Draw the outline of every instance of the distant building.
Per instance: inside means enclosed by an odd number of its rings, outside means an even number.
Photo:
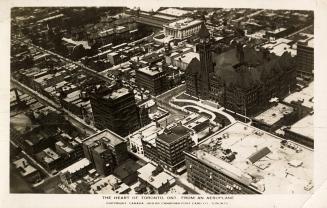
[[[279,57],[264,50],[262,51],[237,43],[237,47],[231,49],[216,56],[211,51],[211,47],[210,34],[203,23],[199,32],[200,42],[197,47],[200,54],[200,60],[193,58],[186,71],[186,92],[191,95],[206,100],[214,100],[229,110],[246,115],[252,115],[263,109],[269,104],[269,100],[275,97],[282,98],[286,96],[290,91],[295,89],[296,83],[296,68],[294,64],[294,60],[288,52],[283,53],[283,55]]]
[[[267,31],[266,33],[267,37],[278,38],[284,37],[285,36],[289,34],[290,33],[288,29],[286,28],[278,28],[276,29],[271,31]]]
[[[305,78],[310,79],[313,77],[314,65],[314,40],[313,35],[309,35],[308,33],[308,38],[298,41],[297,48],[297,71],[300,76]]]
[[[126,11],[127,14],[131,14],[135,16],[135,18],[136,22],[160,28],[162,28],[163,25],[173,21],[176,20],[176,16],[168,15],[170,14],[158,13],[149,11],[142,11],[139,9],[131,9]]]
[[[136,84],[140,87],[150,91],[151,94],[156,95],[160,94],[164,92],[168,89],[168,85],[167,74],[163,69],[162,66],[151,66],[153,67],[146,66],[148,67],[141,68],[136,70]]]
[[[185,16],[191,13],[191,11],[184,10],[176,8],[169,8],[162,10],[158,11],[158,13],[166,15],[171,16],[178,18]]]
[[[183,18],[185,19],[178,20],[174,22],[172,22],[163,26],[165,36],[172,36],[178,39],[185,39],[197,34],[199,32],[201,25],[202,21],[200,20],[189,18]]]
[[[128,158],[127,145],[123,138],[107,129],[102,131],[91,136],[87,138],[83,141],[83,150],[86,158],[91,161],[97,172],[101,175],[105,176],[111,174],[115,168],[123,162]]]
[[[90,98],[94,119],[95,126],[101,130],[107,128],[112,131],[122,136],[126,136],[130,133],[140,128],[139,114],[139,110],[135,102],[134,94],[126,88],[120,88],[116,90],[104,87],[100,87],[90,93]]]
[[[285,129],[284,130],[285,134],[285,138],[292,140],[296,142],[307,146],[310,148],[314,148],[314,122],[313,115],[307,115],[307,116],[303,118],[299,121],[289,127]]]
[[[156,147],[159,160],[159,164],[166,169],[170,171],[175,172],[184,164],[185,157],[184,156],[183,151],[190,151],[192,144],[192,140],[190,136],[190,129],[189,129],[179,124],[175,126],[170,128],[166,128],[162,133],[158,134],[156,141]]]
[[[201,143],[198,146],[193,152],[185,152],[187,172],[187,180],[199,188],[210,194],[310,194],[313,190],[313,153],[311,149],[294,142],[285,140],[276,136],[241,122],[237,122],[230,125]]]

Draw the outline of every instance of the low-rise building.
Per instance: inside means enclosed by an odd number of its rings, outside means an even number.
[[[294,124],[289,127],[284,129],[285,134],[285,138],[292,140],[296,142],[307,146],[311,148],[315,147],[314,146],[314,122],[313,115],[307,115],[307,116],[303,118]]]
[[[82,158],[82,159],[76,162],[71,165],[60,171],[60,177],[62,182],[65,183],[69,184],[72,183],[81,178],[88,173],[88,170],[90,170],[92,166],[90,161],[88,159],[84,158]]]
[[[30,164],[29,163],[25,158],[21,158],[17,160],[12,163],[19,172],[23,178],[27,180],[27,181],[32,183],[39,178],[40,178],[40,175],[39,170],[38,170]]]
[[[49,171],[57,171],[63,167],[62,157],[55,152],[55,151],[50,148],[47,148],[42,151],[36,154],[36,159]]]
[[[165,172],[161,170],[157,167],[150,163],[148,163],[148,164],[139,169],[138,170],[138,178],[140,182],[140,183],[145,185],[147,190],[147,193],[152,194],[162,194],[169,191],[172,186],[175,185],[176,181],[173,176],[172,176]]]
[[[277,104],[268,109],[252,119],[253,123],[253,125],[261,129],[272,132],[284,125],[287,125],[289,121],[293,120],[293,119],[295,115],[293,107],[281,103],[277,103]]]
[[[90,193],[93,194],[126,194],[130,191],[130,187],[126,185],[127,184],[121,182],[121,180],[116,177],[112,175],[110,175],[106,177],[98,180],[97,181],[96,183],[92,184],[90,188],[91,188]]]

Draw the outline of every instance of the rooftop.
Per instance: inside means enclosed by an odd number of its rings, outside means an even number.
[[[263,45],[262,47],[267,49],[272,53],[273,53],[278,56],[282,56],[285,51],[290,52],[292,57],[294,57],[297,53],[297,51],[295,47],[295,44],[291,45],[292,44],[292,40],[287,39],[283,38],[279,38],[279,39],[271,41]]]
[[[312,190],[306,191],[304,187],[312,183],[313,171],[313,151],[305,146],[288,141],[289,145],[281,149],[281,143],[282,139],[276,136],[263,131],[259,129],[240,122],[237,122],[228,126],[221,131],[210,137],[199,145],[198,149],[191,154],[196,157],[201,161],[240,182],[266,194],[296,193],[299,194],[312,192]]]
[[[89,146],[96,142],[100,140],[106,142],[108,146],[109,145],[113,147],[119,144],[124,142],[124,140],[122,137],[107,129],[105,129],[100,132],[90,136],[91,137],[86,138],[83,142],[83,144]]]
[[[37,153],[37,157],[41,159],[44,162],[48,164],[60,159],[60,156],[54,151],[50,148],[46,148],[48,149],[45,149],[39,153]]]
[[[32,173],[37,171],[34,167],[30,165],[28,161],[24,158],[20,158],[22,159],[19,159],[13,162],[13,163],[15,166],[15,167],[20,169],[20,173],[24,176],[26,176]]]
[[[153,176],[152,173],[156,168],[157,167],[150,163],[149,163],[137,170],[138,174],[138,177],[147,182],[152,186],[158,189],[159,188],[164,184],[168,183],[172,184],[172,181],[176,180],[174,178],[174,177],[163,171],[157,175]]]
[[[199,60],[200,58],[199,53],[193,52],[191,51],[189,52],[173,58],[175,59],[179,59],[184,63],[185,63],[189,64],[193,58],[197,58]]]
[[[155,145],[155,139],[157,138],[157,134],[158,132],[162,132],[162,128],[158,127],[157,127],[155,123],[151,123],[153,124],[149,124],[147,127],[140,130],[133,134],[129,137],[130,141],[132,141],[135,143],[141,143],[141,139],[144,141],[148,142],[154,145]]]
[[[269,125],[273,125],[274,124],[280,120],[285,116],[288,115],[293,112],[293,108],[287,105],[280,103],[278,103],[278,104],[272,107],[255,117],[255,119],[261,122]]]
[[[175,8],[169,8],[159,11],[159,13],[165,14],[178,17],[185,15],[191,12],[189,11],[187,11]]]
[[[209,120],[209,119],[201,115],[193,113],[182,121],[182,124],[188,128],[193,129],[195,130],[197,126],[198,127],[201,124],[205,122],[208,122]]]
[[[162,68],[156,67],[147,67],[149,66],[142,68],[138,69],[138,71],[142,72],[148,75],[153,76],[163,72]]]
[[[295,92],[291,94],[284,99],[285,102],[290,103],[293,101],[295,102],[300,101],[302,105],[309,108],[313,108],[314,104],[313,100],[314,94],[313,87],[314,89],[314,84],[312,81],[308,86],[304,88],[300,91],[299,92]]]
[[[91,193],[104,194],[118,194],[125,193],[129,188],[126,184],[122,183],[120,179],[119,179],[113,175],[110,175],[106,177],[98,180],[97,182],[92,185],[91,186]]]
[[[314,47],[314,35],[312,34],[304,33],[300,33],[300,34],[302,38],[303,39],[298,40],[298,44],[303,45],[305,45],[312,48]]]
[[[314,140],[314,122],[313,115],[307,115],[307,116],[303,118],[291,126],[289,130],[300,135],[302,135],[311,139]]]
[[[126,88],[120,88],[120,89],[113,91],[109,97],[114,100],[118,98],[122,97],[128,94],[129,94],[129,90]]]
[[[158,139],[165,142],[169,144],[174,142],[180,138],[190,133],[190,129],[179,124],[178,124],[170,128],[165,129],[162,133],[158,135]]]
[[[165,26],[170,28],[177,29],[182,29],[197,25],[201,24],[202,22],[201,20],[195,19],[195,20],[191,18],[186,18],[179,20],[166,25]]]
[[[91,164],[89,160],[85,158],[82,159],[74,163],[61,171],[61,173],[65,173],[67,172],[71,174],[72,174],[90,165]]]

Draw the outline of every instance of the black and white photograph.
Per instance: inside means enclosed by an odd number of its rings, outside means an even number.
[[[245,7],[161,6],[147,7],[124,4],[116,6],[16,6],[10,7],[10,69],[10,101],[9,138],[8,177],[9,194],[25,196],[42,194],[53,197],[70,194],[99,195],[109,200],[111,195],[124,197],[135,196],[157,199],[161,197],[178,196],[190,203],[198,197],[261,195],[302,195],[309,198],[321,184],[315,184],[315,154],[317,146],[315,133],[316,101],[314,92],[316,59],[315,50],[316,14],[313,9],[296,9],[282,8],[278,9]],[[325,128],[326,124],[321,123],[319,128]],[[142,203],[143,198],[133,198]],[[103,202],[104,207],[114,207]]]

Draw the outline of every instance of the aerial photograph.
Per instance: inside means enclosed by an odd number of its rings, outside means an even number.
[[[314,190],[314,33],[314,10],[284,10],[237,8],[161,7],[155,10],[136,7],[11,7],[10,64],[10,173],[10,193],[51,194],[160,194],[168,195],[191,194],[199,195],[224,194],[313,194]]]

